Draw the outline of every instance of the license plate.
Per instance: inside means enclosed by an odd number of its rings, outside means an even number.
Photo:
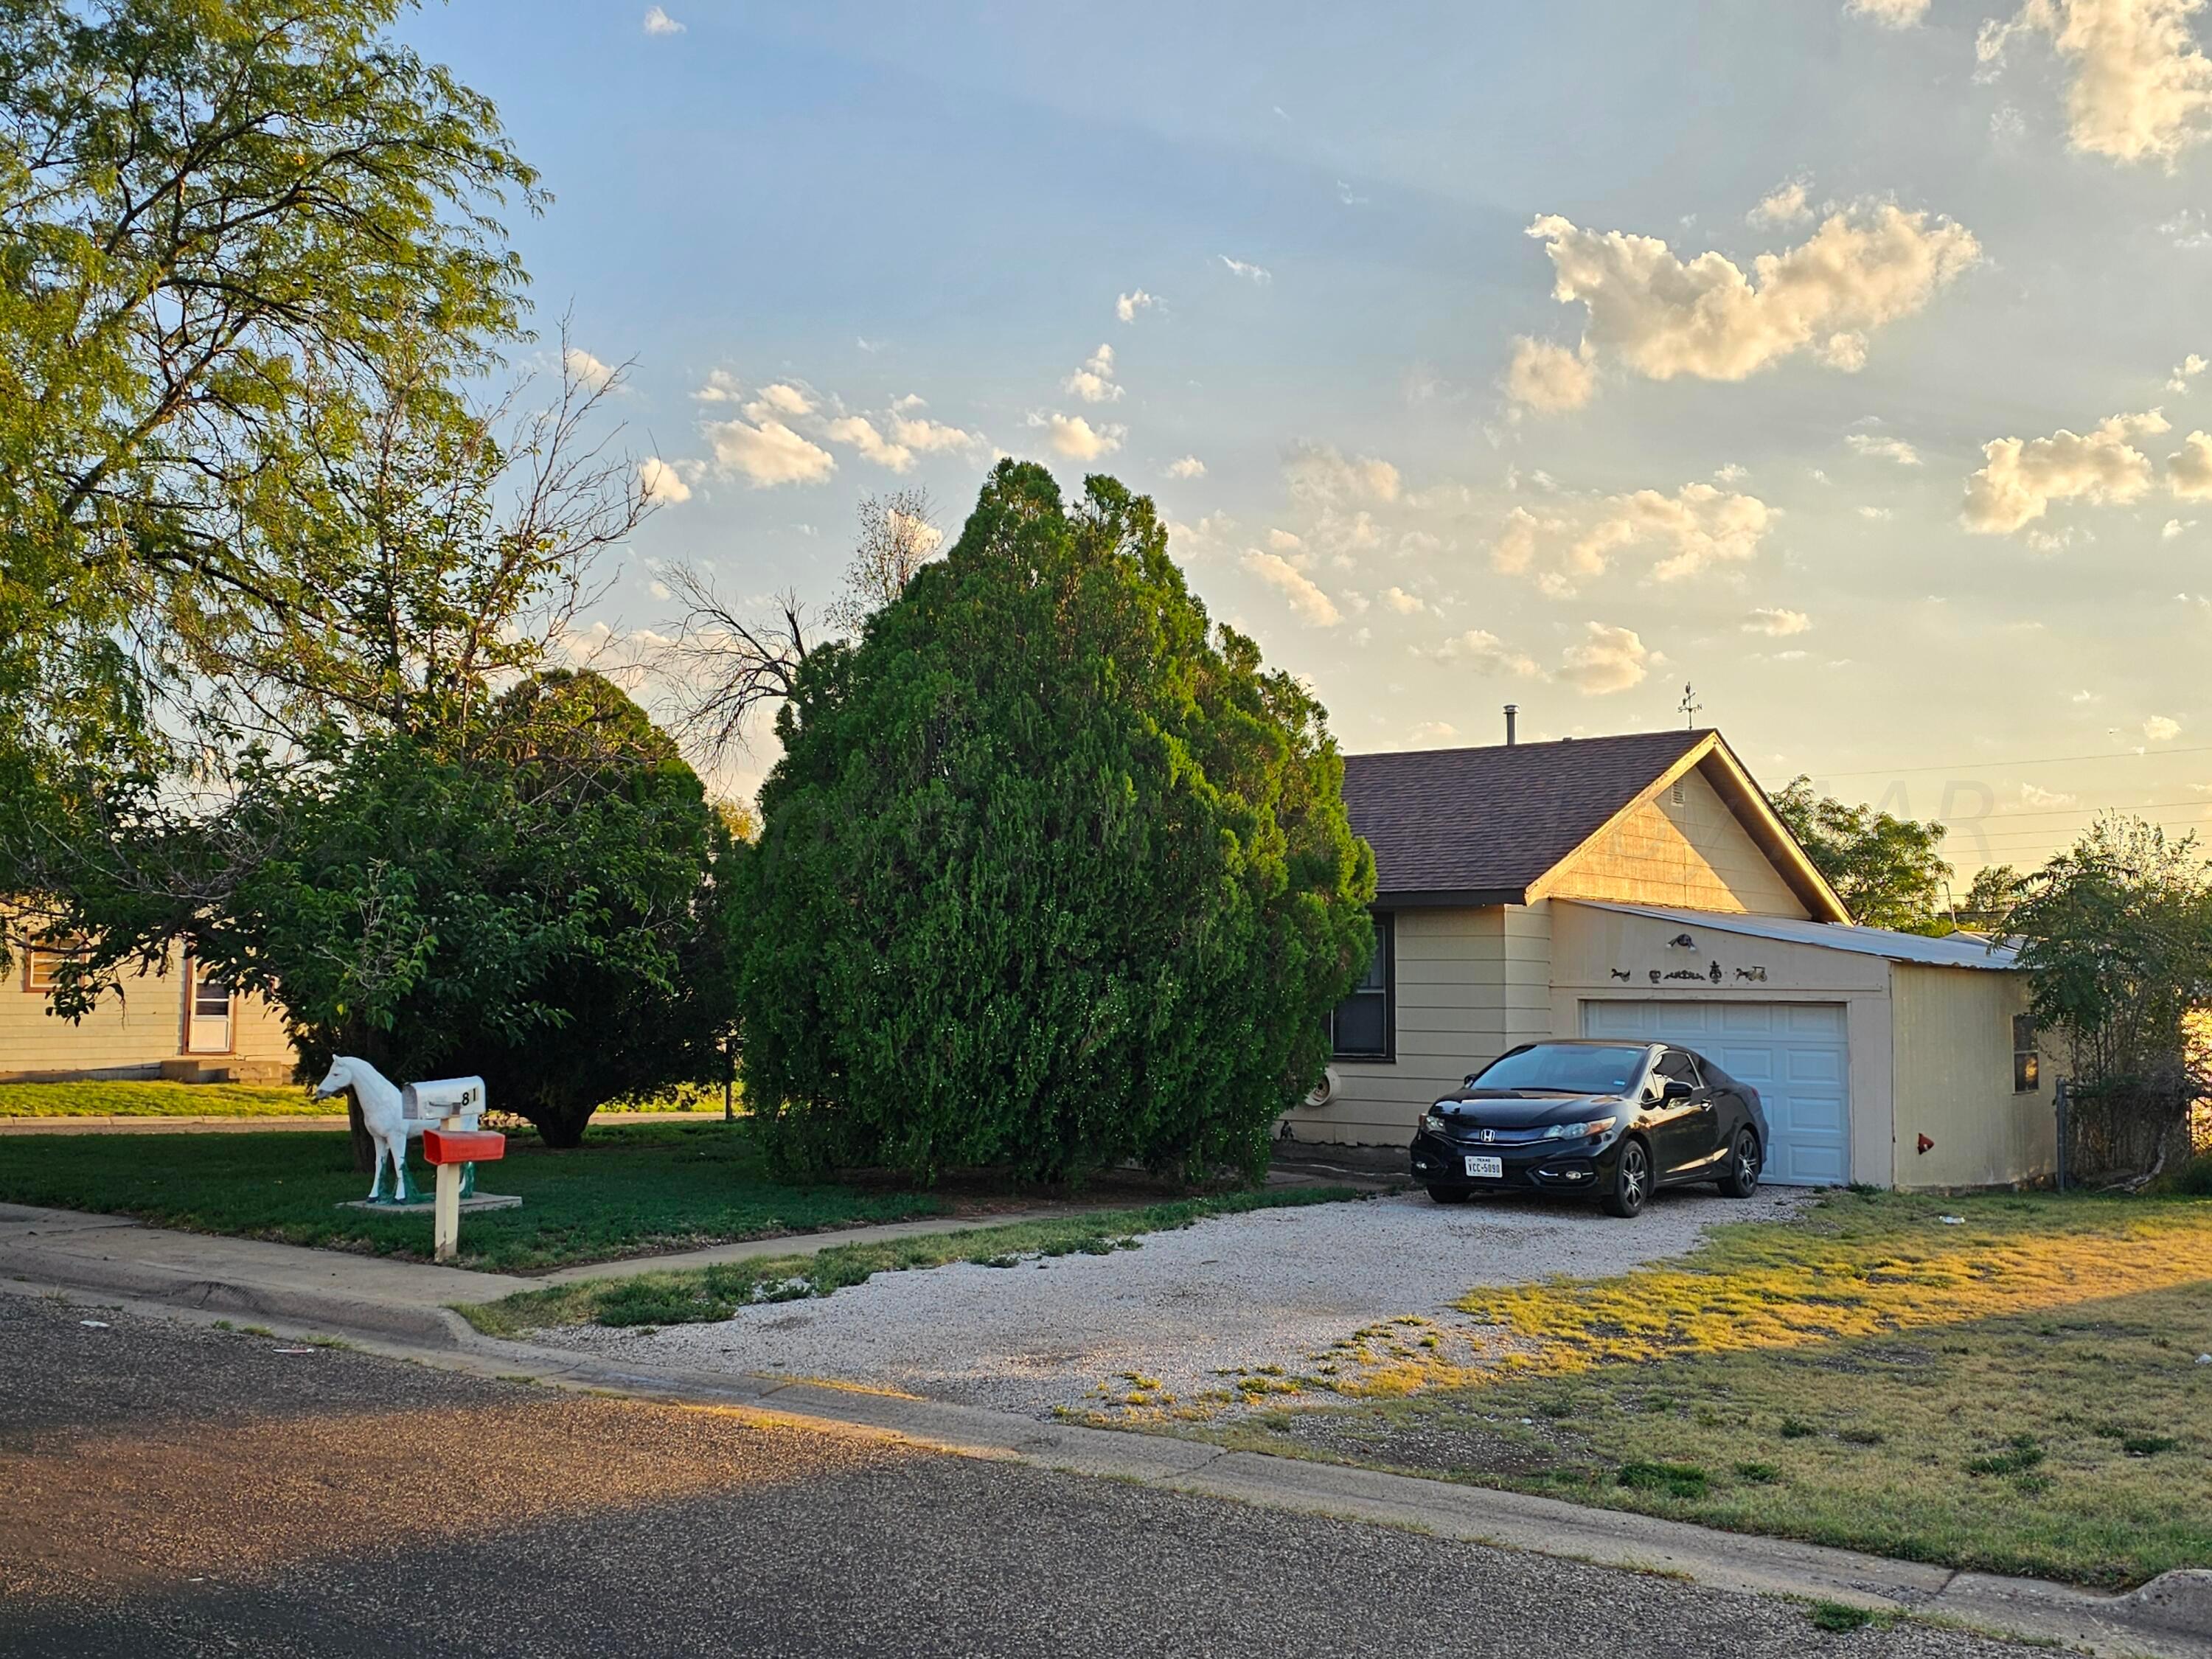
[[[1471,1178],[1503,1178],[1502,1158],[1494,1156],[1468,1156],[1465,1158],[1466,1175]]]

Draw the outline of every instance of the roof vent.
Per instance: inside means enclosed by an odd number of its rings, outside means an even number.
[[[1505,742],[1508,746],[1516,744],[1516,723],[1517,713],[1517,704],[1509,703],[1504,706]]]

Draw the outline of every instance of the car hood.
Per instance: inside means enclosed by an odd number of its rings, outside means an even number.
[[[1432,1109],[1457,1127],[1529,1127],[1578,1121],[1619,1112],[1624,1103],[1620,1095],[1570,1095],[1472,1089],[1439,1098]]]

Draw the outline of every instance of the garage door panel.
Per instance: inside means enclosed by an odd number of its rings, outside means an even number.
[[[1770,1139],[1764,1179],[1790,1184],[1837,1185],[1849,1179],[1848,1043],[1845,1007],[1839,1004],[1728,1001],[1586,1001],[1582,1007],[1585,1036],[1677,1043],[1707,1054],[1731,1075],[1758,1090],[1767,1116]]]

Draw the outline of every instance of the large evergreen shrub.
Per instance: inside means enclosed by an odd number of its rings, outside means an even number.
[[[1363,969],[1371,945],[1372,853],[1350,830],[1341,798],[1341,763],[1317,703],[1287,674],[1263,672],[1255,644],[1209,620],[1185,586],[1151,502],[1100,477],[1071,512],[1042,467],[1002,462],[956,545],[871,621],[857,644],[812,653],[778,722],[785,752],[761,793],[764,830],[735,908],[746,1091],[773,1146],[795,1163],[880,1161],[917,1174],[988,1162],[1057,1178],[1126,1158],[1185,1171],[1263,1165],[1270,1122],[1318,1079],[1327,1060],[1323,1017]]]

